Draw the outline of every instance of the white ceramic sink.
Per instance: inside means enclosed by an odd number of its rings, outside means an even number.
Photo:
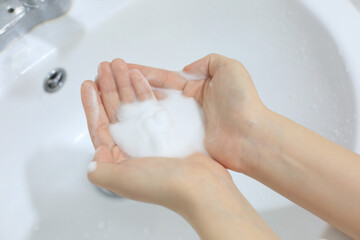
[[[360,152],[360,107],[360,71],[359,67],[360,18],[359,13],[349,1],[229,0],[222,1],[208,0],[143,0],[121,1],[75,0],[68,15],[39,26],[0,54],[0,239],[8,240],[89,239],[154,239],[158,240],[179,239],[198,239],[197,235],[182,218],[164,208],[123,199],[105,196],[88,182],[86,176],[86,167],[93,153],[80,100],[80,85],[83,80],[94,79],[99,61],[121,57],[127,61],[164,68],[179,70],[185,65],[211,52],[216,52],[242,61],[252,76],[261,97],[268,107],[355,151]],[[237,186],[282,239],[347,239],[344,235],[331,228],[323,221],[255,181],[239,174],[233,174]],[[50,70],[62,66],[67,72],[68,78],[63,88],[52,95],[43,91],[44,78]]]

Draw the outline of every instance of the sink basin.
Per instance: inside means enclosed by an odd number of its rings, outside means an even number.
[[[330,139],[354,151],[360,152],[360,108],[360,70],[356,67],[360,63],[359,48],[356,43],[360,42],[360,14],[349,1],[336,1],[326,1],[236,0],[217,1],[213,0],[166,0],[134,0],[130,1],[118,0],[99,1],[93,0],[76,0],[66,16],[41,25],[0,53],[0,177],[0,239],[24,240],[71,239],[198,239],[196,233],[181,217],[162,207],[104,195],[86,180],[86,167],[93,153],[80,100],[80,85],[83,80],[95,78],[98,62],[119,57],[131,62],[176,70],[209,53],[216,52],[242,61],[249,71],[264,102],[268,107],[300,123]],[[261,184],[241,174],[231,173],[238,187],[266,221],[282,239],[348,239],[345,235],[333,229],[320,219]],[[51,70],[59,67],[64,68],[68,76],[64,85],[59,91],[49,94],[43,90],[44,79]]]

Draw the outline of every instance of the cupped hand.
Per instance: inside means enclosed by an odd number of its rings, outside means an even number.
[[[98,71],[98,78],[96,82],[86,81],[82,84],[81,95],[91,138],[96,151],[93,161],[96,162],[96,168],[88,174],[90,181],[98,186],[130,199],[162,205],[184,215],[188,212],[196,202],[203,204],[211,202],[226,201],[233,192],[238,191],[226,169],[218,163],[207,156],[202,154],[194,154],[183,159],[152,157],[129,159],[127,155],[114,141],[108,129],[110,123],[117,122],[116,113],[119,105],[138,101],[142,101],[155,98],[157,94],[153,92],[144,76],[137,70],[129,70],[126,63],[120,59],[116,59],[110,63],[106,62],[100,64]]]
[[[183,69],[184,73],[193,75],[198,80],[190,80],[186,79],[186,75],[175,72],[133,64],[128,64],[129,69],[137,69],[141,71],[153,87],[175,89],[182,90],[184,95],[195,98],[202,105],[205,117],[206,125],[206,132],[205,143],[206,149],[211,156],[213,158],[227,168],[240,172],[246,172],[250,165],[249,162],[255,160],[257,153],[256,144],[251,137],[254,127],[257,123],[257,119],[262,118],[266,108],[262,103],[258,95],[250,76],[247,71],[241,63],[235,60],[216,54],[211,54],[203,58],[194,62]]]

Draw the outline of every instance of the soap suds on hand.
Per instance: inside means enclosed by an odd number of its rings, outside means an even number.
[[[118,146],[132,158],[151,156],[172,157],[184,157],[192,154],[196,152],[206,153],[204,145],[205,127],[202,109],[194,99],[183,96],[181,91],[175,90],[163,90],[167,96],[165,99],[157,101],[156,99],[147,100],[142,102],[138,101],[120,105],[117,116],[119,122],[110,125],[109,130]]]
[[[181,76],[188,81],[201,80],[203,80],[207,78],[207,76],[206,75],[202,75],[198,74],[188,73],[182,70],[183,71],[178,71],[177,73]]]
[[[97,166],[97,162],[93,161],[91,161],[88,165],[88,170],[87,168],[88,173],[90,173],[96,170]]]

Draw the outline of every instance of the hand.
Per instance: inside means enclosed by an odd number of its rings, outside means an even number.
[[[217,55],[212,54],[185,67],[184,72],[205,76],[203,80],[193,81],[188,81],[179,73],[131,64],[127,65],[132,69],[139,69],[149,80],[150,84],[156,87],[171,88],[183,90],[184,95],[191,96],[198,100],[203,106],[206,123],[206,148],[212,157],[227,168],[244,173],[251,177],[256,179],[294,202],[307,209],[355,239],[360,239],[359,223],[360,209],[358,204],[360,197],[360,179],[359,175],[360,167],[359,155],[348,150],[324,138],[288,119],[269,110],[263,105],[245,68],[237,61]]]
[[[257,153],[256,145],[253,144],[253,140],[249,136],[253,130],[253,126],[266,110],[259,97],[249,74],[240,62],[215,54],[211,54],[187,66],[183,69],[185,73],[194,74],[200,76],[204,76],[204,80],[199,80],[187,81],[182,75],[175,72],[148,67],[132,64],[128,64],[130,69],[137,69],[141,71],[149,81],[152,86],[163,88],[172,88],[182,90],[184,95],[194,97],[203,107],[206,124],[206,134],[205,141],[206,149],[211,156],[213,158],[227,168],[236,171],[246,173],[250,165],[249,161],[255,161]]]
[[[234,184],[230,175],[224,167],[204,154],[194,154],[183,159],[171,158],[150,157],[133,159],[128,159],[126,154],[120,147],[116,145],[108,130],[109,124],[116,122],[116,111],[120,103],[131,103],[137,99],[141,101],[156,97],[142,74],[136,70],[129,71],[124,61],[117,59],[110,63],[105,62],[100,65],[97,82],[85,81],[82,85],[81,92],[82,100],[86,115],[90,134],[94,146],[97,150],[93,160],[96,164],[96,168],[88,174],[89,180],[94,184],[130,199],[162,205],[182,215],[194,228],[202,239],[210,240],[214,239],[236,239],[241,236],[247,239],[277,239],[276,235],[270,229],[242,195]]]
[[[238,192],[228,172],[219,164],[203,154],[195,154],[184,159],[149,157],[129,160],[120,147],[116,145],[108,130],[109,124],[117,121],[116,112],[120,103],[129,103],[135,101],[135,97],[141,101],[156,97],[140,72],[136,70],[128,71],[127,66],[124,61],[117,59],[111,63],[103,62],[99,68],[98,79],[97,83],[90,81],[85,81],[82,86],[81,93],[89,130],[94,146],[97,150],[94,160],[97,164],[97,168],[89,174],[90,181],[96,185],[110,190],[124,197],[146,202],[159,204],[181,213],[191,204],[194,199],[211,198],[229,188],[236,192]]]

